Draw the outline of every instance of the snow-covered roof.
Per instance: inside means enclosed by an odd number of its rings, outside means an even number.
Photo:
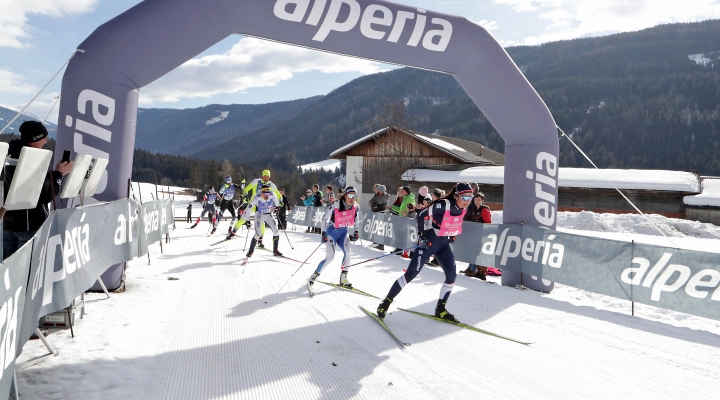
[[[334,172],[337,168],[341,167],[342,161],[340,160],[332,159],[330,160],[326,160],[318,162],[306,164],[300,166],[303,172],[310,170],[319,170],[317,169],[324,170]]]
[[[559,168],[559,186],[573,188],[613,189],[613,185],[619,189],[632,190],[651,190],[674,191],[693,193],[700,193],[698,178],[693,173],[678,171],[652,170],[591,169],[583,168]],[[445,171],[426,169],[414,169],[406,171],[402,180],[424,182],[444,182],[449,183],[466,181],[484,184],[500,185],[504,183],[504,166],[478,166],[459,171]]]
[[[702,184],[703,188],[700,194],[684,197],[684,204],[694,206],[713,206],[720,207],[720,179],[703,179]]]

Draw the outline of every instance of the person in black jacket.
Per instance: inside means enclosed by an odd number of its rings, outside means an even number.
[[[46,173],[36,208],[30,209],[8,211],[5,215],[3,221],[3,259],[9,257],[33,237],[36,232],[46,220],[50,213],[48,205],[60,192],[62,183],[62,176],[70,172],[73,166],[72,161],[58,163],[54,171]],[[8,156],[12,158],[18,158],[23,147],[30,147],[40,149],[47,143],[48,132],[42,123],[35,121],[24,121],[20,127],[21,139],[15,139],[9,142]],[[15,166],[9,166],[5,168],[6,175],[4,185],[6,198],[15,174]]]
[[[323,207],[323,194],[319,189],[319,184],[315,184],[311,187],[313,188],[314,196],[313,207]],[[321,234],[321,228],[313,228],[313,233]]]
[[[282,206],[278,209],[277,213],[278,221],[278,229],[285,230],[287,226],[287,220],[286,222],[287,213],[290,209],[289,201],[285,194],[285,189],[279,189],[281,196],[281,202]]]

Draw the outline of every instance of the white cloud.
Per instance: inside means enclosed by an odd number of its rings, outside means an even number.
[[[40,14],[55,17],[89,12],[93,9],[98,0],[0,0],[0,47],[15,47],[19,48],[25,46],[24,40],[30,38],[28,20],[28,14]]]
[[[364,75],[381,71],[381,64],[374,62],[353,58],[252,38],[243,38],[228,51],[222,54],[211,55],[189,61],[141,90],[140,102],[144,105],[152,104],[156,102],[174,102],[189,98],[207,98],[213,95],[239,93],[250,88],[273,86],[284,80],[290,79],[297,73],[312,71],[318,71],[326,73],[358,72]]]
[[[37,86],[23,82],[23,77],[20,75],[6,69],[0,68],[0,94],[25,95],[31,95],[35,93],[40,89]]]
[[[539,18],[550,21],[545,33],[535,36],[524,37],[524,44],[532,45],[553,41],[620,32],[635,31],[666,23],[691,22],[720,17],[720,3],[716,0],[632,0],[523,0],[495,0],[495,4],[506,4],[511,6],[518,12],[535,12]]]

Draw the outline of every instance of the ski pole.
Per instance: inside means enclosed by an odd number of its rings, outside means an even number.
[[[417,245],[409,248],[400,250],[387,254],[377,257],[366,260],[346,267],[347,268],[358,265],[375,260],[392,255],[394,255],[402,253],[402,252],[418,248],[421,246]]]
[[[324,243],[320,243],[320,244],[307,258],[296,270],[280,289],[279,289],[277,293],[281,293],[280,292],[289,282],[293,277],[295,273],[297,273],[302,267],[309,259]]]
[[[291,243],[287,234],[287,233],[285,229],[283,229],[283,233],[284,232],[287,239],[291,247],[291,249],[295,250],[294,249],[294,248]]]
[[[248,228],[248,234],[246,235],[246,239],[243,249],[243,251],[245,251],[247,243],[248,238],[250,235],[250,228]]]

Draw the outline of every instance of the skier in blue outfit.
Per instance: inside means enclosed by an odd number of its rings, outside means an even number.
[[[350,288],[353,285],[347,280],[348,268],[351,262],[350,242],[356,241],[359,237],[358,231],[359,207],[355,204],[357,197],[357,193],[354,187],[350,186],[345,189],[345,194],[326,211],[322,219],[322,226],[321,241],[326,244],[326,256],[325,260],[321,261],[315,271],[308,280],[308,288],[312,293],[312,286],[326,265],[334,259],[337,247],[343,251],[343,256],[340,279],[340,285]]]
[[[210,224],[214,224],[213,219],[216,213],[215,210],[215,204],[217,197],[217,193],[212,185],[210,189],[205,195],[203,201],[203,210],[200,216],[196,221],[191,227],[191,229],[195,228],[199,223],[206,213],[209,213]]]
[[[383,320],[390,305],[403,288],[417,276],[431,255],[436,257],[445,274],[445,280],[441,288],[438,302],[435,311],[435,316],[446,320],[455,321],[455,317],[446,310],[446,304],[453,288],[457,274],[454,256],[450,245],[462,231],[462,223],[468,206],[473,198],[473,192],[471,186],[467,183],[458,183],[449,194],[434,201],[426,208],[419,212],[417,217],[419,241],[419,249],[414,254],[404,275],[400,276],[392,286],[386,297],[377,308],[377,316]]]

